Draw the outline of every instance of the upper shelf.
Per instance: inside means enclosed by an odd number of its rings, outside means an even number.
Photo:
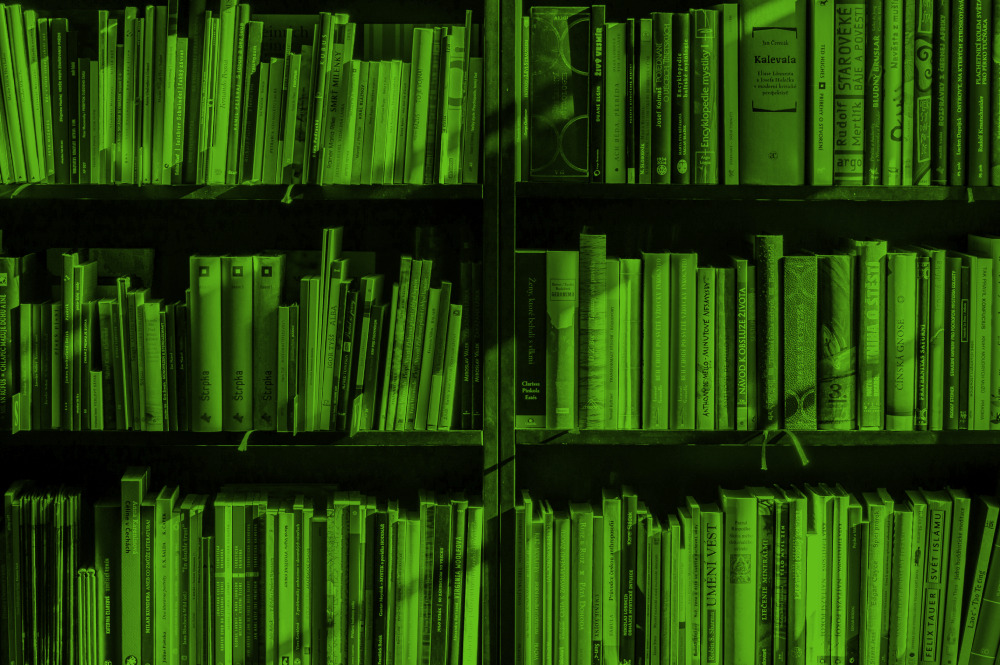
[[[422,431],[375,431],[365,430],[351,436],[344,432],[309,432],[296,434],[259,431],[253,432],[247,441],[247,448],[275,449],[286,448],[366,447],[370,448],[431,447],[482,447],[483,441],[482,430]],[[241,446],[246,433],[238,432],[206,433],[184,432],[84,431],[31,431],[5,437],[0,441],[0,449],[16,446],[30,447],[61,446],[71,444],[83,447],[229,447],[235,449]]]
[[[715,446],[733,446],[760,445],[763,439],[761,431],[635,430],[574,430],[518,429],[515,433],[515,444],[521,445],[675,446],[680,445]],[[904,445],[969,445],[1000,444],[1000,431],[828,431],[805,430],[793,432],[804,447],[821,446],[858,447]],[[767,444],[791,445],[791,438],[782,432],[772,432]]]
[[[1000,201],[1000,187],[909,186],[905,187],[879,186],[837,186],[833,187],[813,186],[702,185],[598,184],[582,183],[521,182],[516,185],[516,194],[519,198],[534,199],[624,199],[704,200],[715,201],[846,201],[869,202],[875,201],[896,202],[933,201],[973,202],[978,201]]]
[[[220,186],[176,185],[121,186],[107,185],[38,185],[0,185],[0,199],[67,200],[134,200],[228,200],[283,201],[289,203],[299,200],[439,200],[482,199],[483,189],[482,184],[450,185],[360,185],[356,186],[334,185],[325,186],[309,185],[224,185]]]

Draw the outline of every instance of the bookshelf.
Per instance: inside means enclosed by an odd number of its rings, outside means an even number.
[[[499,0],[436,0],[422,4],[401,0],[349,0],[334,5],[314,0],[290,4],[276,0],[253,0],[252,12],[312,14],[322,11],[346,12],[358,24],[385,22],[443,24],[461,23],[466,9],[472,9],[472,22],[481,25],[483,72],[479,183],[459,185],[212,185],[0,185],[0,226],[5,254],[18,255],[53,247],[154,247],[154,289],[165,297],[182,297],[187,275],[187,257],[194,253],[253,253],[266,250],[317,250],[323,228],[344,226],[345,249],[377,250],[377,270],[393,280],[401,254],[412,252],[416,226],[429,228],[446,237],[466,232],[482,265],[482,429],[441,432],[304,432],[296,435],[272,432],[199,434],[192,432],[29,432],[0,436],[0,484],[6,488],[14,479],[33,478],[44,484],[70,483],[80,487],[88,501],[116,494],[122,473],[128,465],[150,466],[152,485],[179,484],[183,492],[214,492],[225,483],[335,484],[415,508],[419,489],[483,497],[484,519],[480,641],[483,663],[499,663],[499,524],[498,383],[499,159],[500,103],[499,96],[500,19]],[[51,5],[24,4],[71,17],[99,9],[124,9],[127,0],[82,0],[61,14]]]
[[[842,482],[850,493],[885,487],[895,494],[913,488],[965,487],[971,492],[994,494],[1000,489],[1000,436],[994,431],[793,431],[809,464],[805,463],[787,433],[755,431],[524,429],[515,428],[517,378],[514,316],[501,318],[500,409],[503,418],[499,426],[501,563],[505,594],[501,602],[502,661],[515,662],[514,628],[523,617],[515,587],[515,507],[526,489],[536,501],[549,500],[557,511],[576,501],[601,506],[602,490],[630,486],[656,516],[672,514],[690,494],[700,501],[713,501],[717,487]],[[1000,190],[995,187],[919,186],[820,186],[599,184],[583,182],[540,182],[516,177],[520,124],[513,119],[502,128],[500,244],[500,271],[513,286],[516,249],[578,249],[580,232],[607,234],[607,257],[638,257],[640,250],[698,252],[698,265],[728,265],[729,256],[752,256],[746,236],[763,233],[784,235],[786,254],[833,249],[841,238],[883,238],[897,244],[911,243],[964,251],[967,233],[1000,234]],[[501,96],[505,108],[514,108],[522,68],[516,28],[533,5],[582,6],[587,3],[503,0]],[[681,11],[715,4],[701,0],[661,3],[633,0],[607,7],[608,21],[649,15],[650,11]],[[500,311],[515,312],[516,289],[500,289]]]

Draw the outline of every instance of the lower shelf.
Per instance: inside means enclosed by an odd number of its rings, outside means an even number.
[[[632,430],[577,430],[517,429],[515,433],[515,443],[520,446],[561,445],[577,445],[674,446],[681,445],[736,446],[761,445],[764,441],[764,431]],[[766,444],[793,445],[793,435],[803,447],[818,446],[885,446],[908,445],[975,445],[1000,444],[1000,430],[982,431],[954,430],[932,431],[854,431],[781,430],[770,432]]]

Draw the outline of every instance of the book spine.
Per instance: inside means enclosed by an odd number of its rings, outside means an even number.
[[[605,29],[604,53],[605,57],[605,99],[604,112],[605,128],[604,133],[605,144],[604,183],[627,183],[627,138],[626,134],[627,92],[628,81],[627,72],[627,55],[626,22],[607,22]]]
[[[762,335],[758,332],[757,281],[757,266],[749,265],[747,269],[748,300],[748,336],[747,343],[748,357],[747,366],[748,386],[747,413],[748,429],[752,431],[757,429],[762,406],[758,359],[759,354],[758,341]]]
[[[690,87],[691,103],[691,135],[698,137],[697,142],[692,138],[690,148],[694,172],[692,183],[697,184],[718,184],[720,165],[720,140],[719,136],[720,108],[720,88],[723,74],[720,69],[721,34],[719,12],[713,9],[695,9],[689,14],[691,23],[690,59],[691,75]]]
[[[872,0],[866,4],[866,18],[865,27],[868,32],[865,44],[865,97],[864,106],[866,110],[864,140],[864,185],[882,185],[883,105],[883,5],[881,1]]]
[[[863,185],[864,165],[865,87],[866,2],[850,0],[837,0],[834,7],[834,40],[837,57],[834,70],[833,129],[833,180],[831,185]]]
[[[672,164],[670,182],[677,184],[689,184],[691,180],[689,164],[690,156],[690,128],[691,110],[690,87],[690,14],[677,12],[673,14],[672,78],[671,125],[671,154]]]
[[[517,391],[515,395],[515,424],[521,428],[540,428],[545,426],[545,408],[546,398],[545,363],[546,351],[545,338],[541,329],[541,298],[546,292],[546,258],[543,252],[518,252],[515,256],[515,288],[518,296],[515,340],[517,361],[516,370]]]
[[[903,0],[902,14],[903,18],[902,51],[902,103],[901,126],[901,156],[900,185],[909,186],[914,184],[913,176],[915,152],[918,139],[915,135],[915,87],[914,83],[915,67],[915,40],[916,0]]]
[[[758,567],[757,524],[757,501],[752,497],[730,497],[725,500],[724,535],[725,549],[728,560],[741,562],[742,575],[727,575],[724,579],[723,597],[725,605],[725,616],[757,617],[758,597],[757,571]],[[754,630],[749,628],[748,621],[727,621],[722,641],[725,652],[723,662],[739,664],[755,663],[758,655]]]
[[[577,412],[576,345],[577,310],[579,306],[578,281],[579,253],[574,251],[548,251],[546,259],[546,302],[547,314],[546,351],[546,428],[574,428]]]
[[[915,255],[906,253],[889,253],[887,263],[887,325],[891,325],[892,334],[891,345],[887,345],[887,374],[891,380],[887,382],[886,401],[886,430],[914,430],[915,400],[915,347],[917,323],[916,259]]]
[[[774,235],[757,235],[754,247],[757,272],[756,279],[756,300],[759,337],[757,341],[757,367],[760,390],[760,424],[762,429],[776,429],[782,426],[781,404],[778,398],[781,394],[779,370],[782,351],[779,323],[781,319],[780,304],[781,300],[780,263],[783,253],[782,237]]]
[[[976,545],[969,554],[976,557],[971,573],[968,586],[969,600],[961,635],[961,641],[957,659],[958,665],[970,665],[972,645],[976,632],[986,590],[986,582],[997,522],[997,504],[985,501],[979,501],[980,518],[977,520],[974,531],[969,534],[975,539]],[[969,562],[973,566],[971,558]]]
[[[578,426],[582,428],[603,428],[605,420],[605,406],[608,396],[606,391],[609,371],[607,352],[608,318],[606,286],[606,238],[602,235],[581,234],[579,257],[579,320],[578,343],[580,348],[578,367]]]
[[[735,429],[735,372],[736,366],[735,355],[736,351],[735,340],[735,272],[733,268],[718,268],[716,272],[715,338],[716,394],[716,429]]]
[[[945,364],[947,301],[946,258],[944,250],[930,250],[930,263],[928,351],[928,430],[943,430],[945,397],[945,376],[947,369]],[[1000,371],[996,375],[1000,380]]]
[[[996,307],[995,302],[996,295],[993,290],[993,258],[978,258],[978,270],[975,276],[978,286],[979,294],[973,302],[974,311],[971,321],[976,326],[970,331],[974,336],[975,361],[970,370],[974,372],[970,377],[975,383],[975,409],[973,417],[973,406],[970,399],[970,429],[986,430],[991,428],[991,385],[992,379],[991,360],[993,352],[994,339],[992,329],[993,311]]]
[[[784,372],[783,380],[784,392],[784,426],[790,429],[817,429],[816,399],[817,385],[817,364],[815,360],[815,349],[819,348],[816,337],[817,329],[818,271],[817,256],[796,256],[783,258],[784,328],[783,332]]]
[[[840,19],[835,3],[815,1],[809,3],[810,19],[810,53],[811,57],[810,78],[810,122],[812,137],[810,155],[810,184],[817,186],[828,186],[833,184],[834,166],[834,110],[837,90],[833,65],[835,49],[835,26],[840,27],[834,16]]]
[[[643,285],[643,337],[642,427],[646,429],[667,429],[669,421],[668,385],[670,361],[669,332],[670,310],[670,255],[666,253],[644,254]]]
[[[638,112],[638,125],[637,174],[636,181],[641,184],[648,184],[652,183],[651,168],[652,118],[652,68],[653,64],[652,43],[652,18],[641,18],[639,22],[639,60],[637,64],[638,74],[638,93],[635,102]]]
[[[638,429],[641,425],[642,403],[641,390],[643,379],[642,364],[643,360],[642,269],[641,259],[620,259],[620,290],[619,309],[621,316],[619,324],[619,335],[625,351],[619,359],[618,392],[619,412],[621,416],[618,429]]]
[[[918,256],[916,260],[916,288],[915,357],[915,414],[914,425],[916,430],[928,430],[928,408],[929,402],[928,379],[928,351],[930,312],[930,258],[926,256]]]
[[[669,184],[671,173],[671,128],[672,114],[671,83],[673,79],[672,38],[673,14],[665,12],[652,12],[652,19],[652,99],[651,150],[651,181],[656,184]],[[594,128],[594,121],[592,116],[590,127]]]
[[[959,269],[959,276],[958,341],[957,369],[956,374],[958,414],[958,429],[970,429],[970,399],[971,369],[970,365],[971,315],[971,308],[974,306],[970,300],[970,290],[972,282],[969,265],[962,264]]]
[[[222,282],[220,257],[192,257],[190,262],[191,298],[190,316],[192,336],[191,360],[192,374],[192,391],[197,407],[191,410],[191,430],[196,431],[222,431],[223,410],[222,369]]]
[[[740,90],[748,93],[740,95],[740,181],[745,184],[800,185],[805,183],[806,133],[806,3],[787,0],[776,3],[755,0],[740,4],[741,21],[740,42]],[[790,81],[788,87],[776,85],[777,80]],[[773,38],[780,33],[782,39]]]
[[[950,491],[952,503],[952,512],[950,542],[947,571],[947,597],[943,619],[941,642],[941,662],[950,665],[955,664],[958,658],[959,640],[963,613],[962,609],[967,601],[963,594],[966,584],[966,560],[969,536],[969,522],[971,506],[971,500],[963,491]]]
[[[932,95],[933,83],[933,43],[934,19],[933,0],[916,0],[914,60],[914,107],[913,116],[914,130],[913,185],[931,185],[931,174],[933,123]]]
[[[770,499],[762,499],[758,496],[756,534],[758,563],[757,574],[757,599],[755,652],[757,656],[756,662],[773,662],[774,609],[773,605],[774,583],[774,526],[773,503]]]
[[[945,606],[947,598],[950,528],[950,502],[929,500],[927,512],[927,535],[922,634],[918,663],[942,663],[943,631],[945,620]]]
[[[970,91],[967,88],[967,80],[966,63],[968,44],[966,29],[968,0],[953,0],[950,4],[950,23],[949,114],[949,122],[948,143],[950,147],[949,160],[948,185],[961,186],[966,185],[967,175],[966,166],[967,150],[966,141],[969,134],[967,125],[966,98]]]
[[[990,562],[978,620],[971,646],[970,665],[986,665],[990,658],[995,658],[997,635],[1000,631],[1000,565],[994,565],[993,561],[1000,563],[1000,558],[996,557],[1000,544],[999,540],[993,547],[993,557]]]
[[[605,22],[605,5],[592,5],[591,10],[589,87],[588,95],[589,109],[588,120],[589,126],[588,159],[589,181],[599,183],[604,182],[606,169],[606,140],[605,135],[607,123],[606,113],[607,105],[607,89],[606,85],[607,67],[606,45],[607,29]],[[523,112],[527,118],[528,111],[527,107],[528,99],[525,93]],[[522,68],[528,68],[527,53],[526,52]]]
[[[440,129],[440,115],[443,110],[441,100],[441,63],[443,59],[444,41],[446,27],[434,27],[430,58],[429,77],[429,89],[426,134],[426,149],[424,155],[424,184],[436,183],[438,179],[439,146],[437,133]],[[373,100],[376,96],[371,89],[369,95],[369,100]]]
[[[676,429],[693,429],[695,425],[696,401],[696,363],[695,356],[697,308],[696,304],[697,290],[696,270],[697,254],[679,254],[670,255],[670,324],[669,328],[670,346],[670,365],[673,369],[669,377],[670,427]]]
[[[223,350],[222,365],[223,404],[222,413],[224,431],[247,431],[253,427],[253,399],[247,386],[252,386],[253,352],[252,334],[248,334],[253,328],[253,257],[224,256],[221,260],[222,280],[222,324],[221,333]]]
[[[283,281],[284,265],[283,257],[258,255],[252,258],[252,308],[253,352],[253,429],[274,430],[278,413],[276,397],[276,386],[278,370],[278,358],[276,354],[278,347],[278,310],[280,299],[280,289]]]
[[[992,0],[972,0],[968,9],[969,13],[967,30],[968,54],[970,71],[965,74],[968,78],[967,120],[968,156],[967,184],[971,186],[985,186],[990,184],[991,113],[990,106],[991,99],[992,27]]]
[[[698,267],[697,272],[697,286],[696,307],[698,315],[696,341],[696,413],[695,424],[697,429],[717,429],[716,405],[716,393],[722,388],[716,384],[716,317],[717,309],[716,272],[714,268]]]
[[[932,78],[933,102],[931,112],[931,140],[932,148],[930,185],[948,185],[950,153],[948,140],[950,131],[949,114],[951,106],[950,63],[951,17],[951,3],[946,0],[932,0]]]
[[[639,129],[637,100],[640,36],[637,30],[637,19],[630,17],[624,21],[625,35],[625,62],[624,109],[624,144],[626,183],[631,184],[637,183],[638,163],[638,133]]]
[[[884,27],[883,41],[882,159],[882,185],[902,185],[902,136],[903,100],[904,0],[883,0]]]
[[[883,429],[885,383],[884,374],[885,307],[881,304],[885,302],[886,244],[882,241],[869,241],[858,244],[857,250],[859,313],[858,329],[859,337],[858,343],[860,351],[858,365],[858,424],[860,429]]]
[[[720,104],[721,120],[720,136],[722,160],[721,167],[724,183],[730,185],[740,184],[739,164],[739,83],[739,21],[736,3],[724,3],[715,7],[719,12],[721,57],[720,55],[721,87],[721,100]]]
[[[749,336],[748,317],[749,313],[748,282],[748,266],[746,259],[734,259],[735,366],[734,391],[736,430],[749,430],[748,411],[749,385],[749,347],[748,340]]]
[[[854,307],[854,256],[846,254],[819,257],[818,303],[819,327],[823,342],[819,346],[817,409],[819,429],[855,429],[857,425],[856,358]]]

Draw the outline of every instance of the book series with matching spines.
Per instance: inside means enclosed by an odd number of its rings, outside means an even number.
[[[153,250],[92,249],[88,251],[49,252],[50,278],[59,281],[47,298],[39,294],[35,255],[0,258],[0,430],[61,430],[320,431],[477,429],[482,427],[480,265],[465,248],[460,251],[457,280],[449,278],[447,261],[432,248],[400,257],[399,278],[390,285],[386,276],[375,271],[375,253],[343,250],[343,227],[324,229],[320,256],[289,264],[285,253],[190,257],[189,287],[182,302],[166,302],[151,295]],[[286,282],[298,291],[298,302],[286,302],[282,294]]]
[[[5,492],[3,528],[0,532],[1,652],[5,663],[76,663],[84,665],[115,663],[258,663],[267,665],[337,663],[424,663],[473,665],[479,662],[484,513],[478,497],[420,492],[415,507],[330,486],[231,485],[214,494],[183,494],[177,485],[153,488],[148,467],[130,467],[122,477],[120,495],[95,501],[91,521],[78,493],[38,491],[30,483],[16,482]]]
[[[799,487],[752,487],[718,490],[718,496],[703,502],[690,495],[674,514],[656,515],[627,487],[619,494],[606,490],[598,504],[569,502],[566,510],[524,492],[515,510],[514,663],[645,663],[649,665],[748,663],[768,664],[839,663],[947,663],[983,665],[994,661],[1000,639],[1000,558],[997,531],[998,502],[994,496],[972,497],[962,489],[848,492],[840,485],[818,484]]]
[[[969,234],[965,253],[923,246],[893,246],[882,240],[850,240],[842,249],[826,254],[786,254],[782,235],[752,235],[752,260],[735,256],[727,266],[700,266],[694,252],[649,251],[638,258],[608,257],[606,235],[580,234],[579,250],[517,250],[515,260],[516,427],[557,429],[798,430],[987,430],[1000,428],[1000,319],[996,318],[1000,299],[1000,238]]]
[[[514,96],[518,140],[514,151],[519,181],[673,184],[976,186],[1000,185],[1000,66],[992,55],[1000,45],[999,12],[988,0],[742,0],[627,19],[618,6],[533,6],[515,16],[514,41],[519,51]]]
[[[220,0],[216,11],[197,0],[184,9],[173,0],[165,4],[90,12],[51,12],[0,4],[0,183],[168,185],[311,184],[457,184],[478,182],[484,81],[481,29],[467,10],[460,25],[380,24],[357,26],[346,13],[321,12],[313,15],[251,13],[250,4]]]

